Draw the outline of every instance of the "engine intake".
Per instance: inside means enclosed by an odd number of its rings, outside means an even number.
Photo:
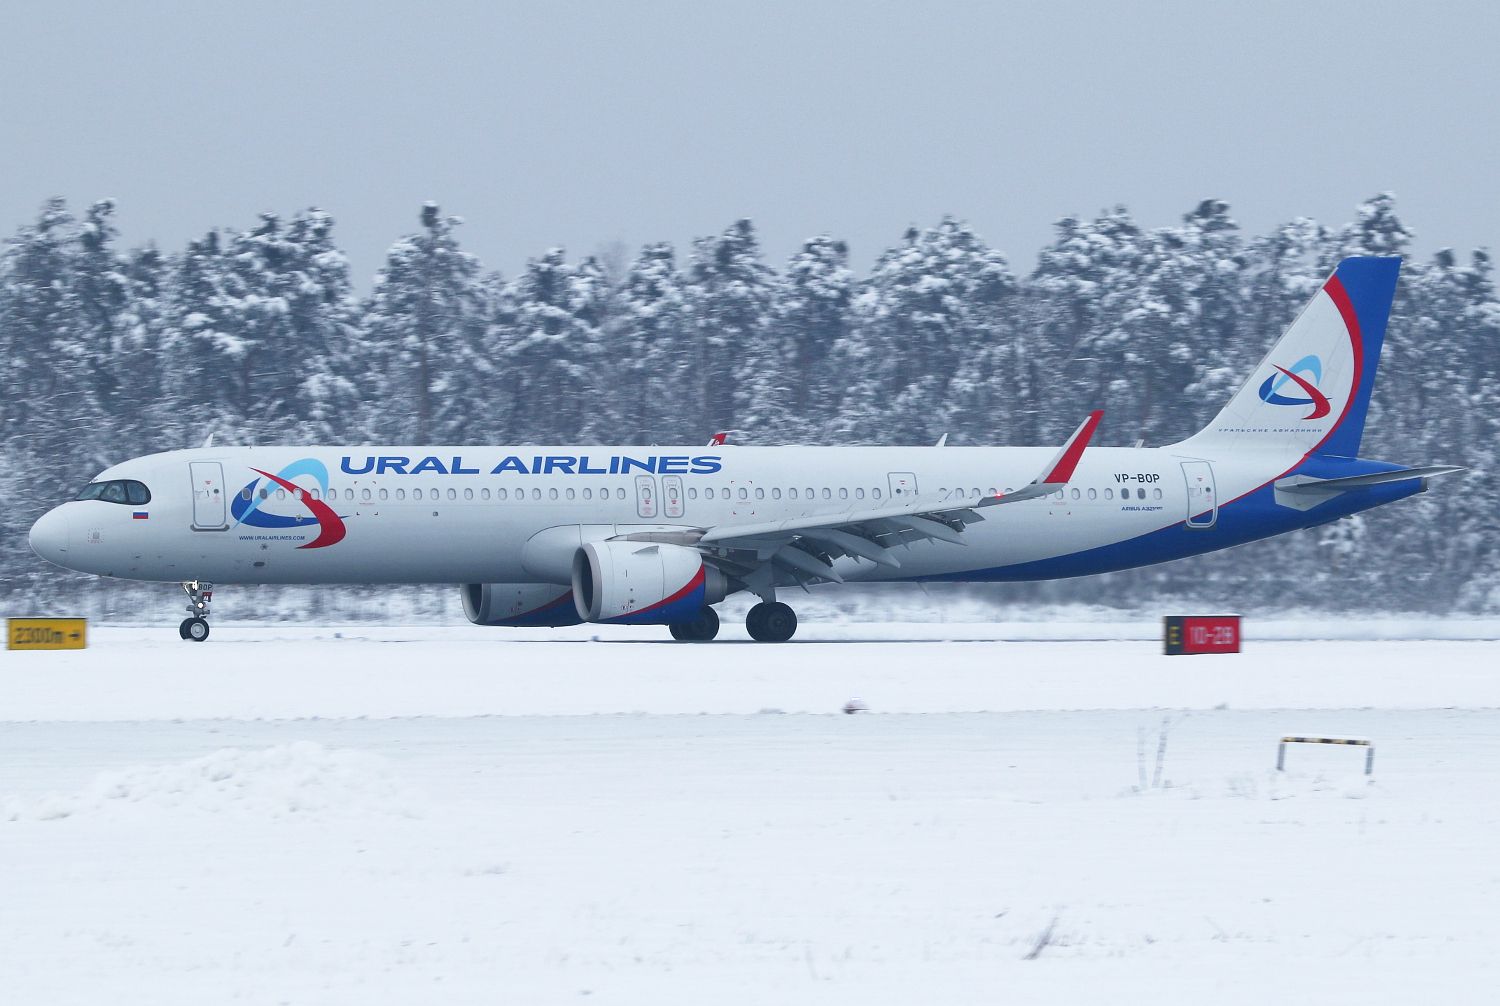
[[[465,616],[475,624],[487,626],[532,627],[550,627],[575,625],[581,622],[570,587],[553,584],[462,584],[461,592]]]
[[[720,602],[728,593],[728,580],[718,569],[706,566],[697,550],[672,544],[617,540],[591,542],[580,547],[573,558],[572,583],[578,616],[586,621],[637,624],[669,624],[689,621],[697,616],[705,605]]]

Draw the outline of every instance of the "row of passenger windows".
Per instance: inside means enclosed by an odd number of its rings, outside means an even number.
[[[783,500],[783,489],[707,487],[700,490],[704,500],[758,499]],[[628,498],[624,487],[614,489],[585,487],[581,489],[570,488],[545,490],[549,500],[603,500]],[[346,488],[341,493],[345,501],[406,501],[409,493],[405,488],[372,490]],[[461,490],[462,498],[467,501],[513,500],[521,501],[527,498],[527,490],[499,488],[493,491],[485,486],[477,490],[471,487]],[[860,500],[867,499],[865,488],[840,488],[836,490],[824,487],[820,497],[825,500],[854,498]],[[273,498],[284,501],[288,496],[288,490],[262,487],[256,494],[247,485],[239,495],[248,502],[257,494],[262,501]],[[293,491],[298,498],[334,501],[340,499],[340,490],[298,490]],[[410,499],[414,501],[438,501],[445,497],[442,489],[410,489]],[[785,499],[818,499],[817,490],[809,487],[802,490],[792,488],[785,491]],[[450,487],[446,492],[446,498],[454,502],[460,498],[460,490]],[[542,500],[545,493],[540,487],[529,490],[531,500]],[[697,487],[686,489],[686,499],[697,500],[701,494]],[[870,500],[883,498],[879,487],[868,490]]]
[[[878,488],[798,488],[785,489],[785,498],[789,500],[843,500],[882,500],[882,491]],[[783,488],[739,487],[735,489],[727,487],[704,487],[700,492],[704,500],[783,499]],[[624,500],[627,496],[625,488],[586,488],[546,489],[546,498],[552,500],[609,500],[612,492],[615,499]],[[409,492],[403,488],[374,490],[367,488],[357,491],[351,488],[343,490],[344,501],[407,501]],[[526,490],[471,488],[461,490],[464,501],[521,500],[527,499]],[[138,483],[101,483],[88,486],[84,492],[109,493],[108,497],[100,495],[81,495],[77,498],[108,498],[112,501],[125,502],[125,498],[113,499],[125,495],[124,485],[139,487],[142,494],[145,488]],[[410,499],[417,502],[428,501],[437,502],[445,497],[442,489],[410,489]],[[295,490],[296,496],[333,501],[340,498],[339,489],[323,490]],[[1086,492],[1088,501],[1096,501],[1101,490],[1072,488],[1069,492],[1073,500],[1081,500]],[[261,488],[258,494],[263,501],[273,496],[280,501],[287,498],[288,490]],[[446,499],[452,501],[460,500],[460,489],[447,488]],[[692,486],[685,491],[688,500],[699,500],[700,490]],[[530,498],[538,502],[544,498],[544,489],[532,488]],[[1103,500],[1115,499],[1115,488],[1109,487],[1102,490]],[[1119,499],[1131,499],[1131,488],[1120,488]],[[1136,488],[1135,497],[1141,500],[1148,498],[1146,488]],[[252,498],[252,490],[247,486],[240,494],[247,502]],[[129,503],[144,502],[135,492],[131,489]],[[978,498],[982,491],[974,486],[966,495]],[[1156,488],[1151,491],[1154,499],[1163,499],[1162,489]],[[1051,496],[1056,502],[1064,499],[1064,489]],[[989,496],[997,495],[997,488],[988,489]],[[943,487],[938,494],[946,496],[950,491]],[[964,489],[955,489],[955,493],[965,495]]]

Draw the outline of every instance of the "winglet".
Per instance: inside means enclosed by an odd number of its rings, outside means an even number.
[[[721,446],[727,446],[730,437],[739,431],[733,430],[717,431],[711,436],[710,440],[706,446],[712,447]]]
[[[1047,495],[1059,489],[1071,480],[1084,451],[1102,419],[1103,410],[1094,410],[1069,438],[1036,479],[1019,490],[1009,493],[998,493],[980,501],[980,506],[1017,502]]]
[[[1037,481],[1040,484],[1054,486],[1063,485],[1070,481],[1083,452],[1102,419],[1103,410],[1094,410],[1077,429],[1063,446],[1044,473]]]

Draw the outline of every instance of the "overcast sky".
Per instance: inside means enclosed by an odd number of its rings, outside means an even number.
[[[461,240],[490,267],[512,274],[531,256],[559,243],[577,257],[617,242],[689,241],[747,215],[758,224],[769,259],[778,266],[805,236],[827,232],[848,240],[861,267],[907,228],[956,214],[1028,272],[1057,218],[1123,203],[1147,226],[1172,224],[1201,197],[1225,198],[1250,233],[1302,214],[1342,224],[1365,197],[1391,189],[1421,251],[1494,245],[1500,228],[1498,3],[934,3],[474,3],[116,3],[6,3],[0,10],[0,234],[32,219],[44,198],[61,194],[77,209],[102,196],[116,197],[124,239],[176,249],[213,226],[249,227],[261,211],[329,210],[364,288],[393,238],[413,230],[424,199],[466,219]]]

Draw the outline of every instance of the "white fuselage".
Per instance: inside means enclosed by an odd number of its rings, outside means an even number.
[[[204,448],[146,456],[115,466],[97,478],[138,480],[151,494],[146,505],[87,500],[65,503],[39,522],[32,540],[47,558],[73,569],[129,579],[234,583],[566,583],[568,563],[580,542],[647,530],[700,529],[851,512],[914,499],[956,503],[1014,490],[1033,478],[1052,452],[1047,448],[737,447],[308,447]],[[1194,532],[1185,551],[1108,560],[1100,569],[1144,564],[1235,543],[1216,535],[1220,502],[1243,496],[1282,473],[1275,459],[1246,455],[1218,461],[1160,449],[1090,448],[1066,490],[985,512],[985,519],[966,527],[962,545],[928,539],[902,549],[899,570],[844,556],[834,567],[844,579],[1030,579],[1098,570],[1008,574],[1005,569],[1086,553],[1177,526]],[[316,517],[319,503],[337,517],[339,535]],[[290,492],[268,478],[282,474]]]

